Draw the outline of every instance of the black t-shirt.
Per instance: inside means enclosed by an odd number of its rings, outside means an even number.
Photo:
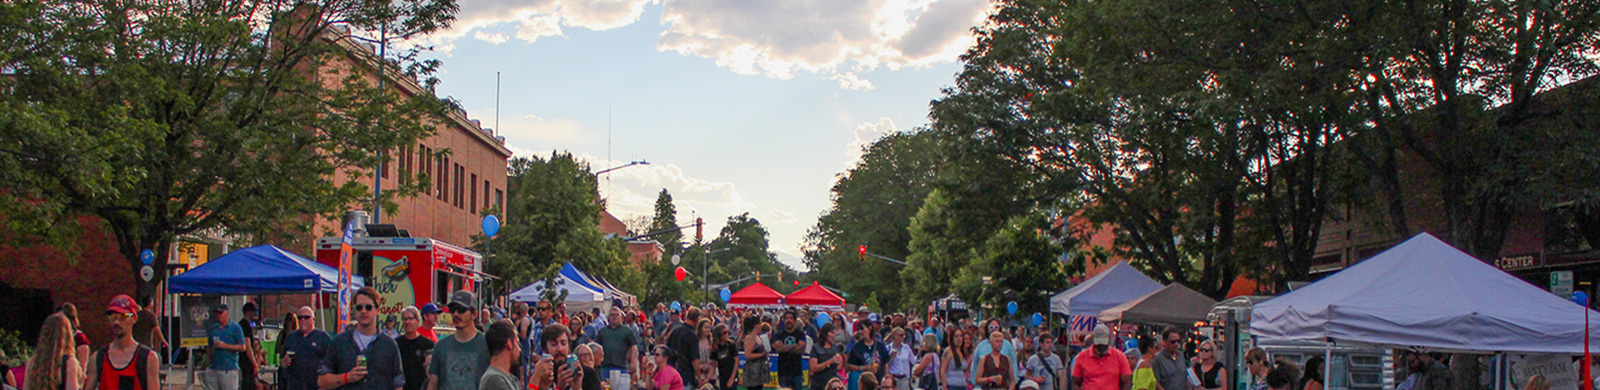
[[[712,351],[713,359],[717,362],[719,370],[718,388],[722,388],[724,384],[728,383],[737,370],[737,359],[739,353],[734,342],[730,339],[725,339],[720,345],[716,345]]]
[[[694,369],[693,362],[699,359],[699,338],[694,328],[684,323],[680,323],[669,329],[665,344],[678,356],[675,365],[685,384],[698,383]]]
[[[603,390],[602,385],[602,379],[596,368],[587,367],[583,367],[583,373],[584,377],[583,379],[582,390]]]
[[[779,353],[777,366],[779,375],[801,375],[802,365],[801,359],[805,351],[797,348],[795,351]],[[801,329],[797,329],[792,332],[785,330],[776,331],[769,340],[776,350],[777,345],[798,345],[807,341],[807,334]]]
[[[405,379],[404,390],[419,390],[427,388],[427,371],[426,360],[434,348],[435,342],[419,334],[415,339],[408,339],[402,335],[396,341],[401,355],[402,369]]]

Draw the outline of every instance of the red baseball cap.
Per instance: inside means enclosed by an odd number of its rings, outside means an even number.
[[[108,307],[106,311],[107,314],[134,314],[138,312],[139,307],[131,297],[125,294],[121,294],[112,298],[108,304]]]

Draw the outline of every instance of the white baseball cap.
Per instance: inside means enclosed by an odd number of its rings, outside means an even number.
[[[1111,341],[1111,333],[1108,327],[1103,324],[1099,324],[1092,330],[1092,337],[1091,337],[1093,345],[1110,345]]]

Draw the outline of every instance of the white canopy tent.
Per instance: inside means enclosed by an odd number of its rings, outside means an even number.
[[[1582,354],[1584,344],[1585,308],[1504,272],[1454,248],[1425,232],[1380,254],[1310,285],[1255,305],[1250,323],[1252,335],[1264,341],[1328,341],[1390,347],[1424,347],[1434,351],[1550,353]],[[1589,313],[1590,336],[1600,341],[1600,315]]]
[[[555,278],[556,290],[566,292],[567,312],[572,312],[588,310],[592,308],[600,308],[604,310],[609,310],[606,306],[609,302],[605,293],[589,288],[569,279],[564,275],[559,275]],[[543,299],[545,294],[545,281],[537,281],[511,294],[511,299],[518,302],[533,302]]]

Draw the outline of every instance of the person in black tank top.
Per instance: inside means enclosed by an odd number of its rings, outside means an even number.
[[[1199,378],[1201,382],[1201,387],[1206,390],[1221,390],[1226,382],[1226,375],[1221,364],[1216,357],[1216,351],[1214,342],[1210,341],[1206,341],[1201,343],[1197,349],[1199,361],[1193,366],[1193,370]]]

